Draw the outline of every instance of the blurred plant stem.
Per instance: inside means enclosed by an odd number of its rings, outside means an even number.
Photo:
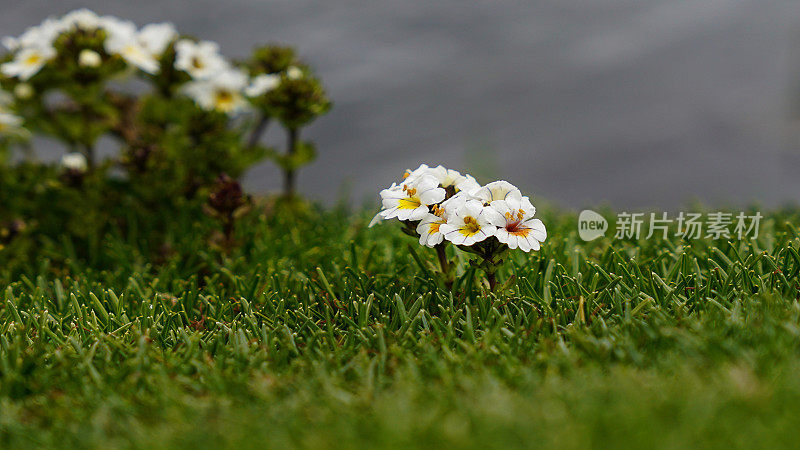
[[[296,175],[294,167],[288,167],[284,169],[284,197],[291,200],[295,195]],[[288,134],[287,155],[290,157],[296,153],[299,140],[299,129],[292,127],[287,129]]]
[[[258,145],[263,135],[269,127],[270,121],[270,117],[262,113],[256,123],[248,140],[247,147],[248,150],[251,150]]]

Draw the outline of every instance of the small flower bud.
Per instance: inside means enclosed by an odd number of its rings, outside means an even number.
[[[87,161],[84,155],[80,153],[71,153],[64,155],[61,159],[61,166],[65,169],[69,171],[81,172],[81,173],[86,171],[88,166]]]
[[[240,184],[234,179],[225,174],[221,174],[216,180],[208,199],[209,206],[217,213],[224,216],[233,214],[238,209],[247,203],[247,198],[244,194]]]
[[[14,87],[14,91],[13,92],[15,96],[19,99],[25,100],[31,98],[34,93],[33,89],[31,85],[27,83],[20,83]]]
[[[291,80],[295,80],[303,77],[303,71],[298,67],[296,66],[292,66],[287,69],[286,74],[287,78]]]
[[[66,185],[74,188],[81,187],[88,169],[88,164],[84,155],[79,153],[72,153],[64,155],[61,159],[61,165],[62,169],[61,178]]]
[[[78,59],[78,62],[81,67],[95,68],[100,66],[102,62],[102,58],[98,53],[89,49],[85,49],[80,52]]]

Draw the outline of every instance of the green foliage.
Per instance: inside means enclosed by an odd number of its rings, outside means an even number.
[[[433,251],[418,249],[419,263],[406,249],[411,240],[388,225],[366,229],[371,214],[315,209],[306,217],[274,216],[263,203],[241,216],[232,236],[239,244],[225,252],[208,244],[218,224],[212,215],[199,221],[195,211],[184,206],[171,211],[172,231],[161,238],[130,229],[112,231],[100,236],[102,249],[85,257],[71,255],[71,242],[50,242],[46,252],[30,253],[20,250],[34,235],[21,234],[0,252],[0,420],[0,446],[100,446],[439,447],[790,447],[800,424],[800,385],[795,374],[800,367],[800,236],[793,225],[800,217],[795,209],[766,215],[758,239],[743,242],[662,240],[582,242],[576,235],[576,216],[539,207],[550,236],[539,253],[510,252],[497,275],[504,290],[489,294],[472,266],[461,263],[451,292],[423,269],[437,260]],[[220,210],[232,210],[241,203],[218,200]],[[33,181],[34,174],[18,177],[20,186]],[[449,253],[449,258],[467,259],[465,253]],[[168,242],[165,252],[151,251]]]
[[[274,149],[267,150],[267,157],[274,161],[280,167],[286,171],[293,171],[309,163],[315,159],[316,155],[316,149],[313,143],[305,141],[299,141],[294,143],[294,151],[284,154],[279,152]]]
[[[170,24],[152,24],[139,30],[132,23],[82,10],[46,21],[22,34],[16,47],[0,59],[5,64],[0,80],[0,162],[6,165],[12,148],[26,148],[25,139],[31,135],[45,135],[63,143],[66,152],[84,154],[90,171],[101,165],[121,171],[131,194],[139,203],[152,203],[166,198],[167,208],[174,208],[174,198],[193,198],[222,174],[237,178],[268,155],[286,172],[286,198],[294,194],[294,172],[315,158],[314,144],[295,140],[302,129],[331,108],[321,83],[290,47],[268,46],[257,48],[248,60],[237,64],[221,56],[215,43],[182,37]],[[263,148],[258,142],[273,119],[286,129],[290,143],[284,152]],[[120,151],[106,164],[96,160],[95,147],[102,137],[116,138]],[[253,76],[272,75],[274,82],[252,92]],[[135,76],[140,85],[128,89],[124,84]],[[38,49],[32,60],[26,53],[32,49]],[[31,72],[13,69],[15,64]]]
[[[256,48],[247,64],[250,71],[253,75],[264,74],[279,74],[287,71],[297,60],[296,54],[293,48],[285,46],[275,45],[269,45]]]
[[[317,117],[326,113],[330,109],[331,104],[326,95],[319,80],[304,72],[300,78],[291,78],[284,74],[281,82],[277,87],[266,94],[265,99],[266,107],[270,114],[278,119],[286,128],[295,130],[308,124]]]

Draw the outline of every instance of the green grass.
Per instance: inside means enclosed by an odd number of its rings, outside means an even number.
[[[800,217],[796,209],[766,214],[759,239],[745,242],[659,240],[582,242],[577,238],[575,215],[543,210],[550,237],[540,253],[513,253],[500,274],[501,282],[515,276],[505,293],[487,294],[465,259],[451,295],[428,274],[426,263],[437,259],[390,223],[367,230],[368,215],[334,210],[295,220],[281,220],[254,213],[238,226],[239,248],[224,257],[206,243],[212,224],[186,222],[161,253],[148,250],[159,246],[130,232],[101,237],[83,253],[68,241],[39,243],[37,254],[24,257],[25,242],[12,243],[0,253],[2,297],[0,304],[0,447],[272,447],[276,448],[625,447],[796,447],[800,425],[800,254],[800,235],[792,226]],[[417,249],[425,269],[409,254],[408,245]]]

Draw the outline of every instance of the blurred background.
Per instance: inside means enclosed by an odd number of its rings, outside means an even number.
[[[295,44],[303,58],[318,71],[334,102],[333,110],[310,127],[307,135],[317,141],[320,159],[300,173],[300,191],[329,204],[346,194],[353,200],[377,202],[377,191],[422,162],[471,171],[484,183],[490,176],[507,179],[535,197],[578,208],[607,203],[619,208],[679,208],[696,199],[708,205],[740,206],[754,203],[771,206],[800,201],[800,4],[797,0],[672,0],[416,1],[281,0],[169,1],[89,1],[1,0],[0,35],[16,35],[50,15],[61,14],[82,6],[142,23],[172,21],[182,33],[217,41],[230,58],[244,57],[256,44],[274,42]],[[266,162],[247,175],[247,188],[265,192],[279,187],[278,172]],[[42,142],[39,152],[55,158],[63,149]]]

